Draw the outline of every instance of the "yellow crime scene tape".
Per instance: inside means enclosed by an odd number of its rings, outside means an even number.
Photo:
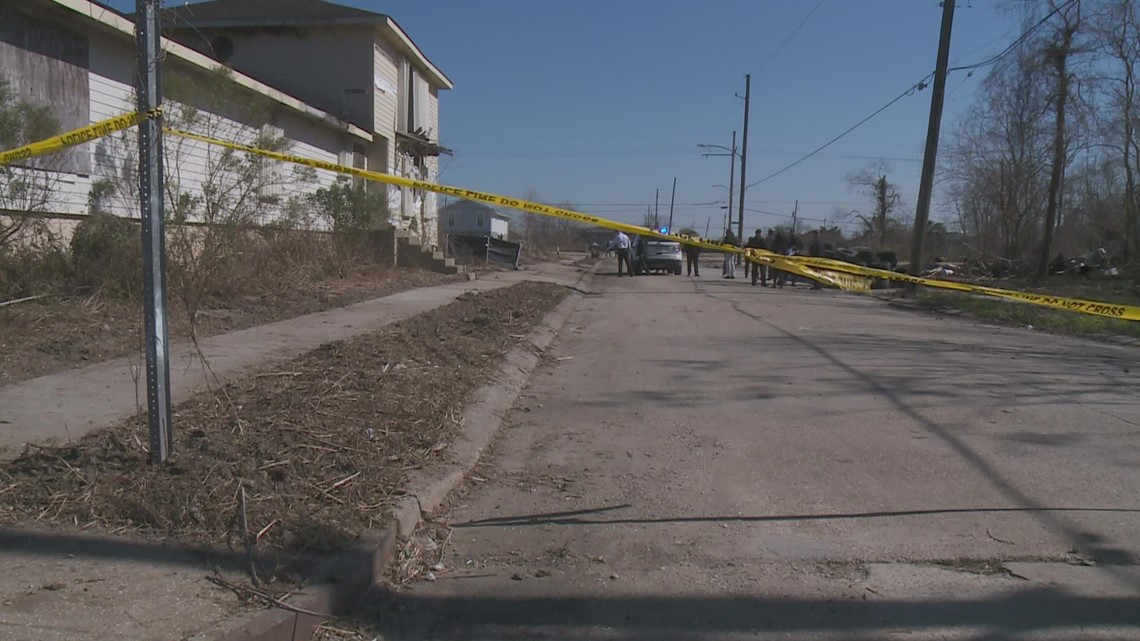
[[[0,165],[5,165],[20,162],[27,159],[59,151],[74,146],[95,140],[137,125],[151,116],[144,113],[133,113],[111,118],[40,141],[7,151],[0,152]]]
[[[980,293],[1048,307],[1125,320],[1140,321],[1140,307],[1029,293],[925,278],[865,267],[831,259],[796,256],[782,256],[762,250],[746,249],[673,234],[662,233],[656,230],[602,218],[585,213],[501,195],[422,181],[257,148],[172,129],[166,129],[167,133],[185,138],[255,154],[285,162],[357,176],[369,180],[408,187],[550,216],[624,232],[670,240],[715,251],[744,254],[748,260],[826,283],[848,291],[871,291],[872,279],[883,279],[963,292]]]
[[[967,293],[978,293],[1047,307],[1124,320],[1140,321],[1140,307],[994,288],[951,281],[938,280],[865,267],[832,259],[800,256],[782,256],[765,250],[747,249],[669,233],[604,218],[572,210],[491,193],[438,184],[258,148],[166,127],[168,134],[290,163],[357,177],[372,181],[402,186],[510,208],[619,231],[673,241],[714,251],[744,255],[747,260],[837,287],[846,291],[869,292],[875,278]],[[130,128],[160,112],[122,115],[9,151],[0,152],[0,165],[16,162],[94,140]]]

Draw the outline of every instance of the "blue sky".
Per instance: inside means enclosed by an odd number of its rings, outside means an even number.
[[[698,143],[728,145],[733,129],[742,129],[744,73],[753,73],[748,182],[769,175],[860,120],[934,70],[941,9],[937,0],[825,0],[781,51],[772,55],[815,6],[818,0],[575,0],[340,0],[347,4],[392,15],[456,86],[442,97],[440,135],[456,156],[443,159],[441,182],[517,196],[535,195],[548,202],[570,202],[591,213],[637,223],[659,187],[665,215],[673,176],[678,178],[674,228],[694,223],[702,232],[710,216],[712,234],[719,233],[724,212],[713,201],[724,200],[728,158],[702,158]],[[851,156],[889,157],[890,175],[913,208],[930,100],[929,88],[903,100],[820,155],[748,192],[746,208],[788,215],[799,198],[801,218],[835,220],[836,210],[868,209],[864,196],[850,191],[843,177],[875,161]],[[1001,0],[959,0],[950,60],[961,65],[986,59],[1018,35],[1015,21],[997,9]],[[945,134],[968,107],[983,74],[950,76],[943,130]],[[787,221],[783,216],[745,211],[745,230]],[[111,4],[129,11],[134,2],[119,0]]]

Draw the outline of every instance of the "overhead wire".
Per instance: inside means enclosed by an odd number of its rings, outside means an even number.
[[[818,10],[825,0],[818,0],[816,3],[800,22],[793,30],[777,47],[759,67],[754,73],[758,76],[778,55],[802,29],[811,18]]]
[[[935,74],[931,72],[897,96],[852,126],[802,157],[778,170],[746,185],[745,189],[764,183],[794,168],[840,140],[901,100],[924,88],[926,84]],[[1024,32],[1002,51],[986,60],[976,63],[951,67],[947,72],[971,71],[995,64],[1011,52],[1054,16],[1071,6],[1080,0],[1068,0],[1056,7]]]

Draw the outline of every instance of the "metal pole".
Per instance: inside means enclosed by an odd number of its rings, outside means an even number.
[[[157,111],[161,106],[161,79],[159,61],[161,53],[161,31],[160,0],[136,0],[136,36],[138,67],[138,111],[151,115],[139,125],[139,168],[140,210],[144,275],[144,330],[146,341],[146,383],[151,462],[157,464],[165,463],[173,452],[168,349],[166,266],[163,201],[162,121]]]
[[[669,216],[668,229],[671,234],[673,231],[673,218],[676,186],[677,178],[675,177],[673,181],[671,198],[669,212]]]
[[[735,161],[737,149],[736,144],[736,133],[734,130],[732,138],[732,147],[730,155],[730,173],[729,190],[727,212],[727,223],[725,227],[725,235],[729,231],[732,219],[732,204],[734,192],[735,165]]]
[[[738,243],[742,249],[744,245],[743,222],[743,214],[745,207],[746,177],[746,165],[748,141],[749,116],[750,108],[750,74],[746,74],[746,83],[743,131],[743,137],[741,149],[741,187],[739,195],[738,218]]]
[[[910,274],[917,276],[922,274],[924,244],[928,222],[944,98],[953,15],[955,8],[955,0],[944,0],[939,44],[928,126],[916,213],[914,231],[910,261]],[[907,290],[912,294],[917,290],[916,286],[910,285]]]

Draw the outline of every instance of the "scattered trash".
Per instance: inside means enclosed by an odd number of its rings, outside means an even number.
[[[435,582],[436,580],[436,576],[434,572],[429,571],[424,577],[427,582]]]
[[[620,578],[618,574],[616,573],[612,573],[609,578],[612,580],[617,580]]]
[[[436,563],[430,567],[431,570],[435,572],[440,572],[444,570],[444,566],[443,563]]]
[[[565,356],[563,357],[559,357],[555,360],[561,361],[565,361],[572,360],[575,358],[572,356]]]
[[[524,577],[519,573],[516,573],[512,574],[511,579],[517,581],[522,581]]]

